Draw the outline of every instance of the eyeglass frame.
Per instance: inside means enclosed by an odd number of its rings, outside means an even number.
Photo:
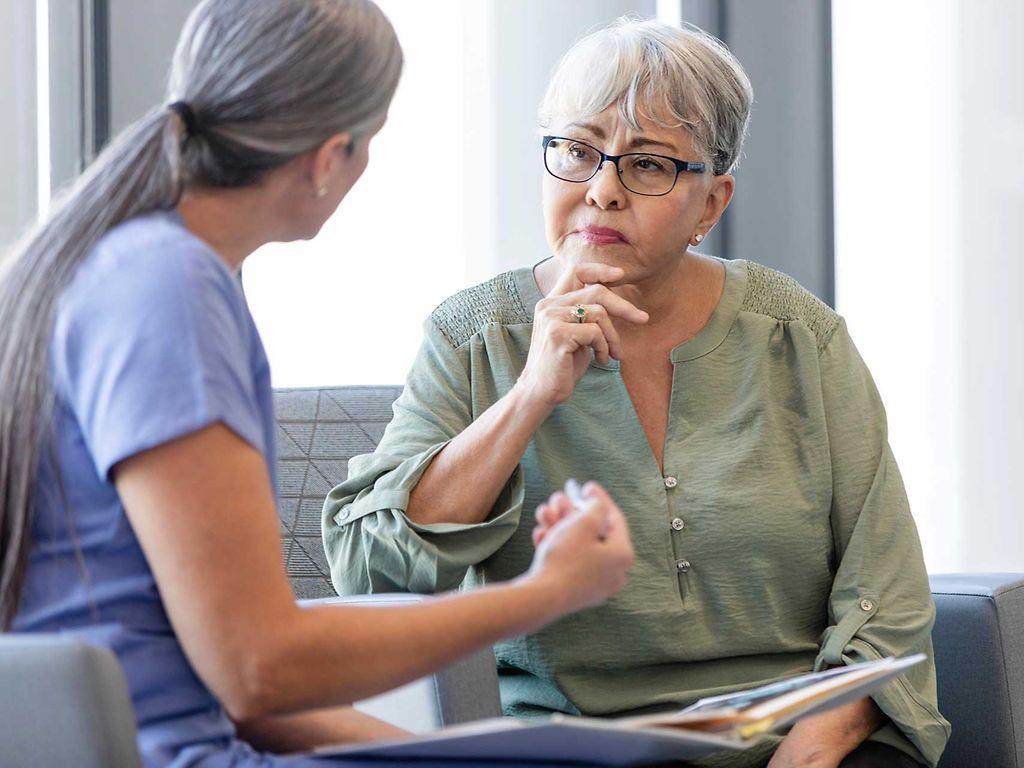
[[[616,170],[617,176],[624,189],[634,194],[645,196],[663,196],[671,193],[676,185],[680,174],[686,172],[701,173],[705,171],[707,165],[702,162],[692,162],[680,160],[669,156],[643,152],[634,152],[617,155],[610,155],[603,152],[596,147],[584,141],[562,136],[547,135],[542,137],[542,145],[544,165],[546,171],[554,178],[571,183],[586,183],[592,180],[600,171],[606,161],[612,162]],[[676,174],[671,186],[666,192],[657,194],[637,192],[626,185],[622,178],[622,171],[618,162],[623,158],[637,155],[662,159],[672,162],[676,169]],[[583,145],[593,150],[601,157],[594,171],[588,178],[579,180],[566,179],[552,172],[548,166],[546,153],[549,143],[556,139]]]

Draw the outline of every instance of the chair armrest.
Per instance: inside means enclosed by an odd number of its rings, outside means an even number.
[[[396,689],[356,703],[355,707],[361,711],[415,733],[424,733],[446,726],[502,715],[495,658],[490,648],[485,648],[437,672]],[[338,597],[298,601],[301,606],[336,604],[382,606],[408,604],[424,601],[424,597],[414,594],[378,594],[347,597]]]
[[[135,768],[140,765],[136,736],[136,723],[123,672],[114,654],[108,650],[72,638],[42,634],[0,634],[0,763],[7,765],[41,766],[72,765],[84,768]]]
[[[978,573],[974,574],[942,574],[930,576],[931,589],[936,608],[936,619],[932,635],[935,655],[939,710],[952,723],[952,734],[939,766],[1024,766],[1024,574]]]

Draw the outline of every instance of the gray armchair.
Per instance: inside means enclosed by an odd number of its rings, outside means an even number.
[[[56,635],[12,635],[0,635],[0,765],[5,768],[74,766],[78,768],[134,768],[141,763],[135,736],[135,719],[122,670],[112,651]]]
[[[939,709],[952,725],[952,736],[941,762],[944,767],[1024,768],[1024,574],[935,574],[929,578],[937,612],[932,634],[936,662]]]
[[[321,538],[321,511],[324,497],[334,485],[347,477],[347,462],[354,455],[374,450],[392,416],[391,405],[400,393],[401,387],[346,387],[334,389],[306,389],[278,390],[274,396],[277,419],[279,515],[286,566],[294,590],[304,603],[327,601],[390,604],[419,600],[416,595],[376,595],[338,599],[331,582]],[[443,726],[501,715],[494,655],[488,648],[434,675],[356,705],[361,710],[415,732],[426,732]]]
[[[1024,768],[1024,574],[950,574],[931,577],[937,612],[934,639],[940,709],[953,725],[953,736],[940,764],[945,768]],[[59,637],[0,636],[0,766],[138,766],[133,717],[122,674],[111,652]],[[278,425],[279,518],[287,568],[295,593],[305,601],[336,601],[320,539],[320,513],[323,497],[337,481],[346,477],[348,457],[374,449],[391,417],[391,404],[401,390],[397,387],[349,387],[333,389],[279,390],[276,394]],[[487,649],[432,676],[356,705],[367,712],[417,732],[500,714],[494,656]],[[412,595],[374,595],[344,600],[389,604],[421,599]]]

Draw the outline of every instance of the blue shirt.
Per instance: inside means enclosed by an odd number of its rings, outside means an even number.
[[[51,352],[52,380],[56,395],[51,443],[43,453],[38,477],[29,564],[13,631],[61,633],[112,649],[123,667],[137,720],[140,751],[144,765],[182,767],[262,766],[312,768],[326,764],[356,766],[361,762],[263,754],[235,738],[235,728],[214,696],[196,675],[173,632],[153,575],[112,482],[111,469],[122,460],[220,421],[263,454],[275,488],[275,423],[268,361],[236,276],[214,251],[190,233],[175,211],[159,211],[125,222],[107,233],[85,259],[57,305]],[[390,761],[390,767],[439,768],[439,763]],[[483,763],[464,762],[462,768],[480,768]]]
[[[235,730],[217,700],[195,674],[173,632],[151,571],[112,482],[111,469],[123,459],[220,421],[267,457],[275,457],[273,404],[268,361],[236,276],[213,250],[190,233],[175,211],[161,211],[130,220],[107,233],[85,259],[57,305],[51,352],[52,380],[56,396],[53,436],[57,470],[45,450],[38,476],[33,536],[25,585],[13,630],[70,634],[114,650],[124,669],[138,722],[140,750],[146,765],[167,765],[230,746]],[[273,479],[275,466],[266,462]]]

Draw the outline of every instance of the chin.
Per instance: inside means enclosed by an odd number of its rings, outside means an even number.
[[[585,244],[577,248],[573,248],[568,255],[568,260],[574,263],[598,263],[622,268],[628,272],[636,266],[630,247],[624,244],[618,245],[595,245]]]
[[[310,223],[298,229],[293,239],[296,240],[308,241],[314,239],[321,231],[327,220],[316,223]]]

